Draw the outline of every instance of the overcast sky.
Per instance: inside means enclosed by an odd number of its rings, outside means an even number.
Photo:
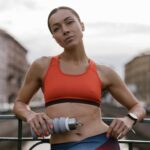
[[[150,48],[150,4],[149,0],[85,0],[0,0],[0,28],[5,30],[17,39],[24,47],[28,49],[28,59],[30,63],[37,58],[44,55],[54,55],[60,53],[62,50],[55,42],[48,30],[47,23],[47,17],[49,13],[53,8],[64,5],[69,6],[73,8],[80,14],[81,18],[85,25],[84,39],[86,51],[88,55],[97,61],[101,63],[105,63],[117,69],[122,74],[123,69],[123,65],[129,61],[132,58],[144,50]]]

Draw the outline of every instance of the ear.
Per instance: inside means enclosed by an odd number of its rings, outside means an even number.
[[[82,31],[85,31],[85,27],[83,22],[81,22],[81,25]]]

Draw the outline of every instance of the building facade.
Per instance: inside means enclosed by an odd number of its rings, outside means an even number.
[[[149,103],[150,103],[150,51],[149,51],[142,53],[134,58],[125,65],[125,81],[127,84],[132,90],[132,91],[137,98],[144,101],[144,102]]]
[[[0,30],[0,102],[3,103],[12,103],[16,97],[16,95],[20,87],[26,71],[28,67],[27,59],[26,58],[27,50],[17,41],[11,36],[9,34],[2,30]]]

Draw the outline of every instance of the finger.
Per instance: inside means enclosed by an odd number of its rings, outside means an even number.
[[[125,127],[123,120],[122,122],[121,120],[117,122],[115,127],[113,131],[113,135],[116,139],[119,135],[120,137],[120,135],[125,128],[126,126]]]
[[[117,133],[115,137],[115,138],[119,139],[123,137],[123,135],[124,137],[123,132],[125,129],[124,127],[121,127],[120,131],[118,132]]]
[[[114,128],[116,124],[116,120],[113,120],[108,129],[107,132],[106,136],[109,138],[111,135],[112,137],[112,133],[113,129]]]
[[[129,130],[129,128],[125,127],[123,131],[122,130],[121,135],[119,135],[118,139],[120,139],[124,137],[127,133]]]
[[[112,131],[111,136],[115,138],[117,138],[117,136],[121,133],[117,130],[119,130],[121,126],[121,122],[117,120],[115,125]]]
[[[122,138],[122,131],[117,137],[116,139],[118,140]]]
[[[119,127],[117,131],[117,134],[121,133],[126,127],[123,122],[121,122]]]
[[[51,131],[53,127],[53,124],[51,119],[45,114],[44,113],[43,117],[45,121],[48,128],[48,130],[50,130]]]
[[[35,129],[34,127],[35,131],[35,132],[39,132],[41,137],[42,136],[43,136],[42,126],[41,125],[39,119],[39,117],[34,120],[34,125]]]
[[[40,136],[40,133],[38,132],[36,132],[36,130],[35,126],[33,122],[30,122],[31,133],[34,135],[34,133],[38,136]]]
[[[36,127],[35,123],[33,121],[32,123],[31,121],[30,126],[32,130],[36,135],[40,137],[41,135],[41,134],[37,128]]]
[[[126,135],[130,130],[130,128],[126,127],[123,132],[123,135]]]
[[[41,128],[42,136],[47,135],[47,130],[46,123],[42,117],[43,116],[39,116],[38,120],[39,118],[39,123]]]

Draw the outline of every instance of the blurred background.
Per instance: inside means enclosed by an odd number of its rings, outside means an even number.
[[[50,11],[54,8],[60,6],[67,6],[71,7],[77,11],[85,25],[84,38],[86,52],[90,58],[101,64],[106,64],[115,69],[126,83],[135,96],[139,99],[141,103],[147,110],[147,117],[149,117],[150,109],[150,18],[150,10],[149,8],[150,4],[149,0],[94,0],[90,1],[84,0],[26,0],[0,0],[0,114],[12,114],[12,109],[13,103],[25,74],[25,73],[32,62],[36,59],[42,56],[56,55],[62,51],[62,48],[57,45],[49,31],[47,25],[47,18]],[[104,116],[116,116],[120,112],[126,113],[126,110],[121,106],[106,92],[103,97]],[[5,129],[0,131],[0,136],[4,136],[15,135],[17,130],[17,123],[12,121],[13,128],[9,128],[10,121],[6,121],[0,120],[0,126]],[[34,97],[30,105],[34,109],[38,111],[42,109],[41,106],[44,106],[43,96],[40,90]],[[150,138],[147,134],[144,129],[149,127],[146,125],[137,125],[136,129],[139,134],[139,136],[145,139]],[[8,144],[5,146],[6,142],[0,143],[4,150],[9,149]],[[147,148],[145,147],[134,146],[136,150],[147,150]],[[25,131],[25,135],[29,135],[29,131]],[[130,138],[139,138],[134,136],[129,135]],[[24,150],[29,150],[25,145]],[[114,114],[110,113],[111,108]],[[26,143],[27,146],[30,143]],[[126,149],[124,145],[124,150]]]

